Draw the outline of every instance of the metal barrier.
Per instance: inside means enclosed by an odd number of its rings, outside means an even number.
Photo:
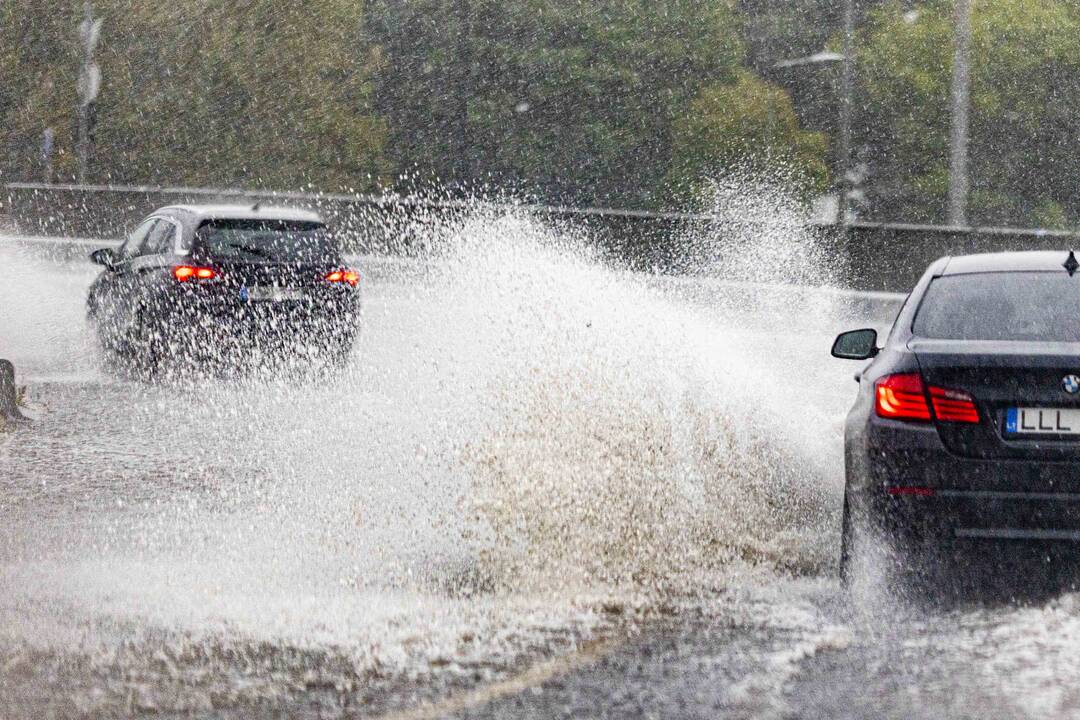
[[[583,232],[611,254],[637,269],[669,269],[673,265],[668,241],[677,233],[691,232],[713,221],[712,216],[613,209],[561,207],[521,203],[506,203],[356,194],[273,192],[227,189],[174,187],[69,185],[30,183],[5,184],[0,211],[9,212],[19,233],[71,237],[119,238],[154,208],[174,204],[214,202],[280,204],[317,210],[338,231],[350,253],[406,255],[422,253],[432,233],[426,232],[432,223],[444,222],[481,210],[520,212]]]
[[[579,208],[525,204],[506,204],[375,195],[252,191],[248,190],[179,187],[63,185],[12,182],[4,187],[0,212],[8,215],[21,233],[75,237],[119,237],[152,209],[171,204],[216,202],[282,204],[316,209],[342,233],[349,252],[409,256],[423,251],[429,223],[442,222],[482,208],[511,209],[587,234],[590,239],[631,268],[664,273],[680,272],[681,239],[725,233],[724,223],[712,215],[595,208]],[[988,227],[953,227],[859,222],[847,226],[813,225],[800,229],[825,248],[825,256],[834,259],[840,284],[862,290],[907,291],[930,262],[944,255],[1031,249],[1067,249],[1080,246],[1080,234],[1070,232]],[[741,222],[737,232],[748,233],[747,225]]]
[[[870,290],[908,291],[930,263],[943,256],[991,252],[1037,250],[1062,250],[1062,261],[1068,248],[1080,247],[1080,233],[1012,228],[934,226],[878,223],[857,223],[838,233],[839,241],[844,253],[847,276],[853,287]]]

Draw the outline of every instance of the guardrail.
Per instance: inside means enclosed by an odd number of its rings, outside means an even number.
[[[481,209],[508,209],[585,229],[615,255],[628,259],[635,267],[662,267],[664,239],[689,223],[708,223],[710,216],[611,209],[583,208],[424,198],[388,195],[282,192],[210,188],[41,184],[37,183],[12,183],[5,185],[0,201],[14,220],[18,233],[90,237],[120,237],[152,209],[170,204],[227,202],[284,204],[314,209],[335,226],[352,252],[406,255],[421,251],[430,235],[426,230],[431,224]]]
[[[408,256],[423,250],[427,225],[486,207],[527,213],[553,223],[585,231],[592,240],[633,268],[665,273],[679,272],[681,244],[675,238],[725,232],[724,222],[713,215],[600,208],[581,208],[527,204],[505,204],[385,195],[284,192],[207,188],[10,183],[4,186],[0,214],[8,214],[19,231],[32,234],[92,237],[119,237],[146,214],[159,206],[182,203],[233,202],[281,203],[315,209],[342,232],[350,252]],[[993,251],[1080,248],[1080,234],[1072,232],[990,227],[960,227],[858,222],[847,226],[809,225],[799,231],[815,236],[842,270],[842,284],[864,290],[907,291],[929,263],[941,256]],[[762,221],[763,231],[772,231],[767,220]],[[746,223],[740,223],[739,233],[747,232]]]

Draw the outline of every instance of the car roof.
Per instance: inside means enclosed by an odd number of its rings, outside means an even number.
[[[975,254],[949,257],[939,274],[945,276],[978,273],[1005,272],[1066,272],[1064,265],[1070,251],[1062,250],[1060,251],[1025,251]]]
[[[257,219],[323,223],[322,218],[316,213],[305,209],[257,205],[222,204],[176,205],[161,207],[155,214],[182,214],[194,217],[196,221],[223,219],[232,220],[250,220]]]

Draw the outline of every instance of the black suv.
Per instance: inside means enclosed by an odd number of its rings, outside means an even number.
[[[93,252],[90,259],[106,268],[90,287],[87,312],[106,351],[140,370],[155,372],[166,361],[227,361],[231,366],[252,357],[252,351],[273,351],[321,358],[333,364],[344,363],[356,338],[359,308],[358,273],[343,264],[338,243],[318,215],[307,211],[253,206],[164,206],[142,221],[118,249],[106,248]]]

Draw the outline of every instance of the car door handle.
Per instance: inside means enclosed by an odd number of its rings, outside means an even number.
[[[854,373],[854,379],[857,383],[861,382],[862,375],[861,371]]]

